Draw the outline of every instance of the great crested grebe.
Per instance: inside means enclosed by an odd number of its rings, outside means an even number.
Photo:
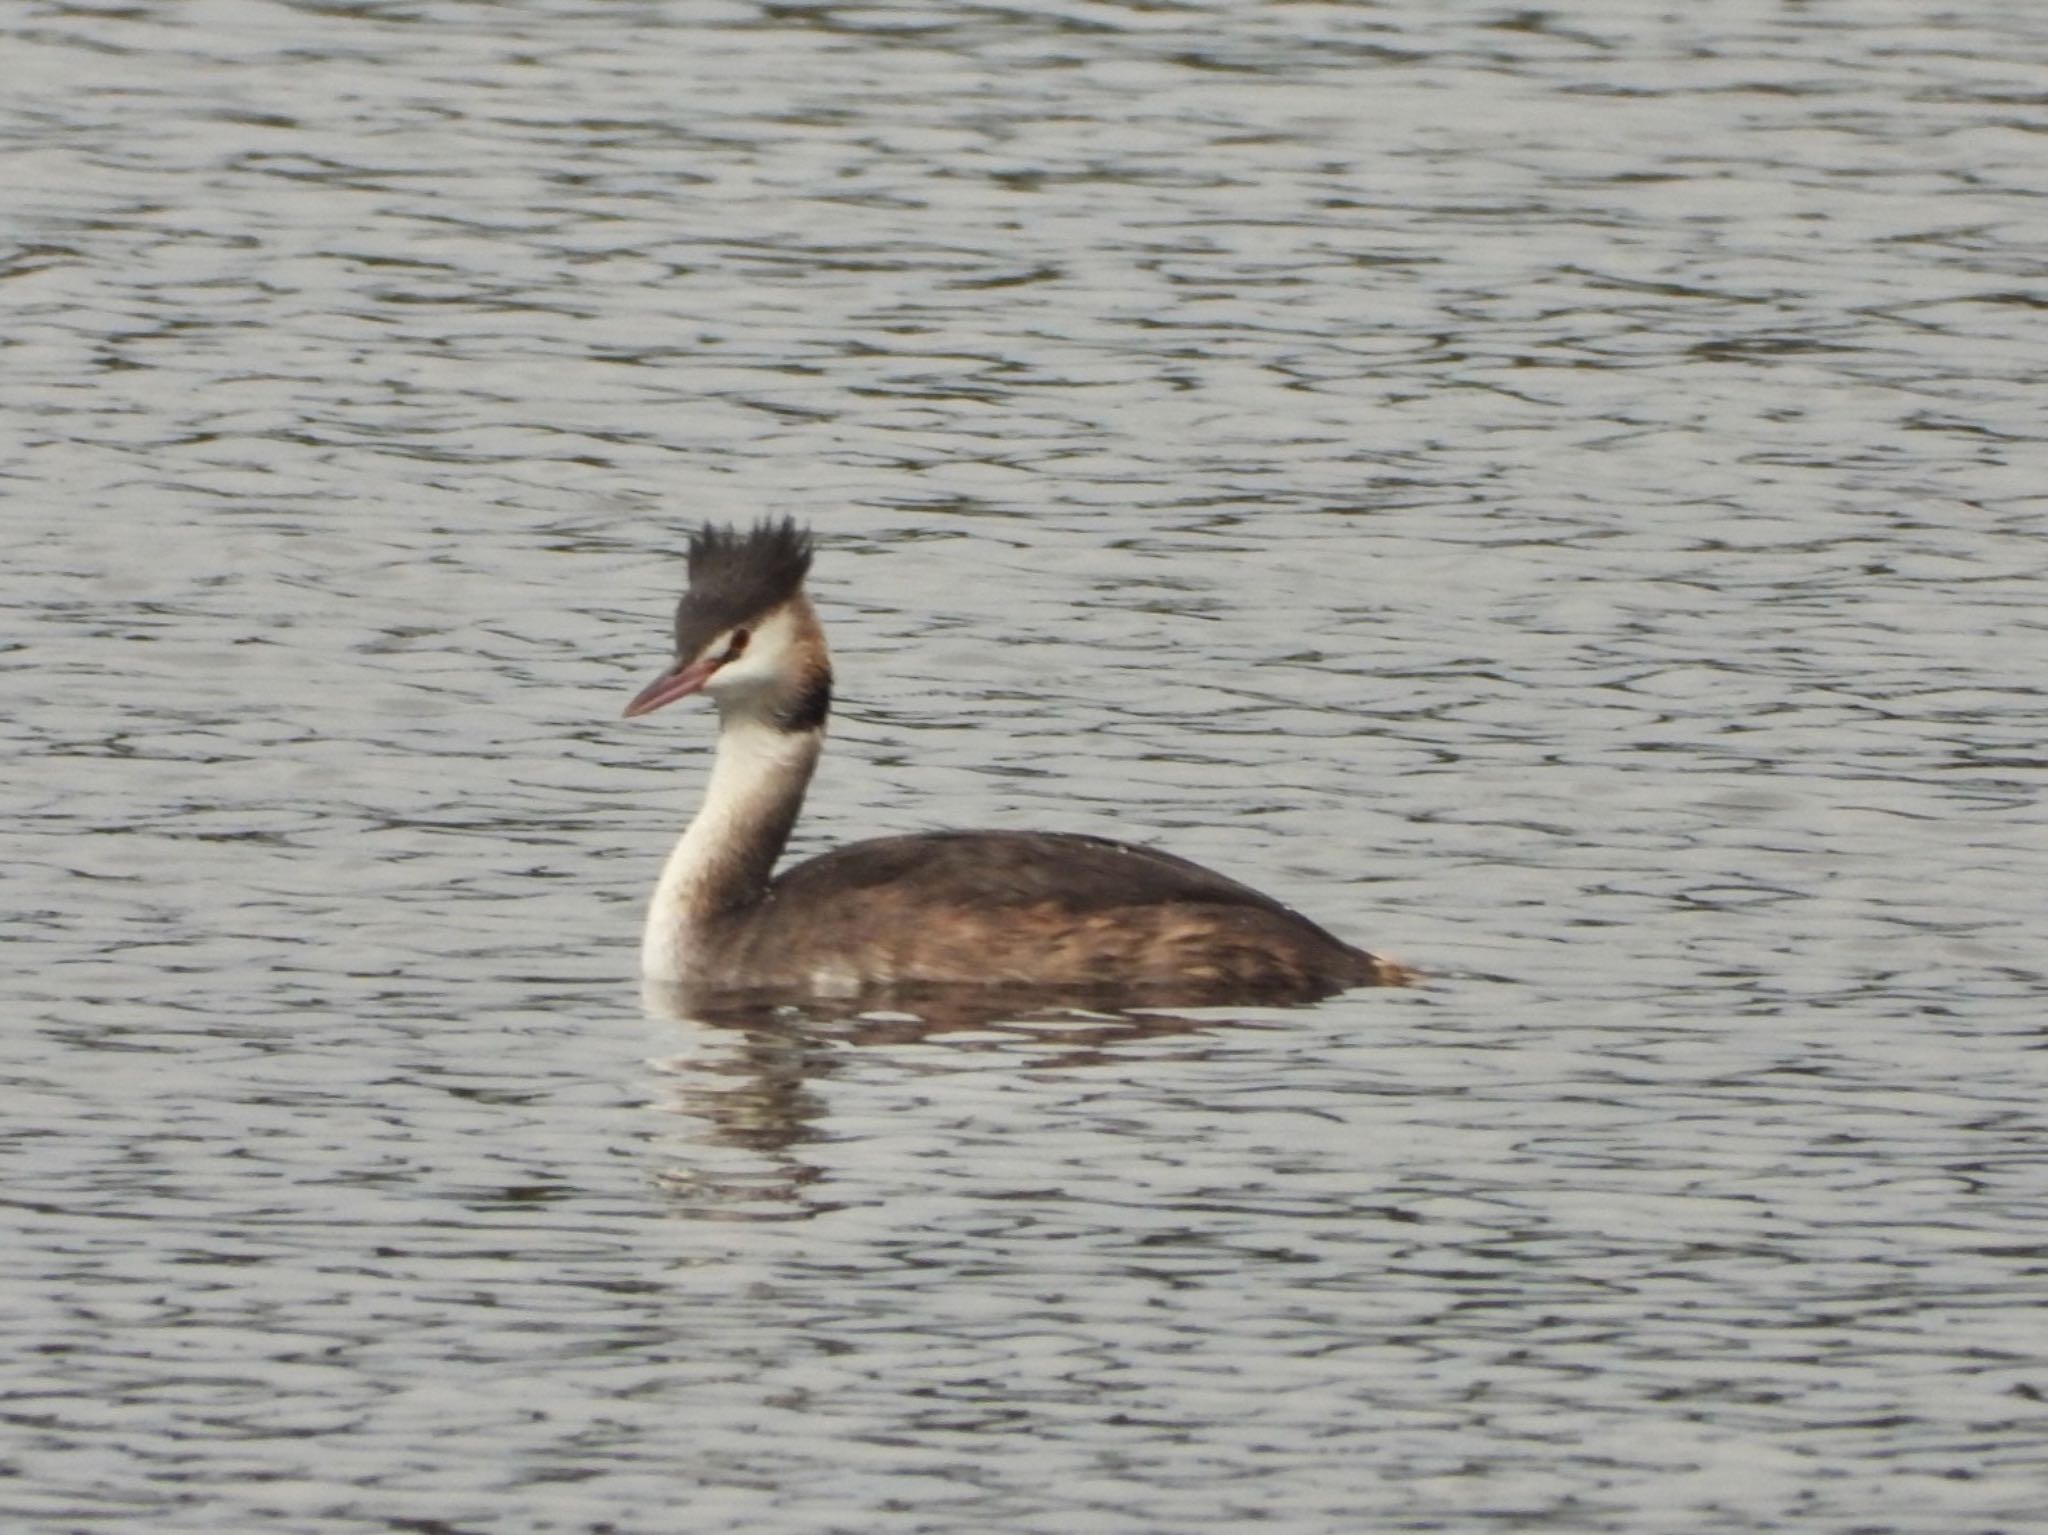
[[[833,997],[976,985],[1177,1001],[1309,1000],[1355,986],[1407,982],[1403,967],[1348,945],[1274,899],[1177,856],[1090,835],[986,830],[917,833],[854,842],[774,874],[820,754],[831,703],[832,671],[823,630],[802,586],[813,556],[809,532],[788,520],[741,528],[703,527],[688,544],[688,585],[676,611],[676,661],[625,707],[630,718],[702,691],[718,705],[721,727],[704,801],[667,860],[653,895],[641,946],[644,976],[708,993],[765,992]]]

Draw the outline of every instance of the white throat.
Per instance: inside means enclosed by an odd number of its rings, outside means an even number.
[[[785,731],[758,712],[736,705],[721,708],[721,727],[711,772],[700,808],[670,853],[654,891],[643,935],[642,975],[658,981],[688,981],[699,966],[707,923],[757,900],[793,823],[822,748],[822,730]]]

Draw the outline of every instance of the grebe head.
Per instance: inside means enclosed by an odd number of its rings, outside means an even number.
[[[712,696],[723,712],[768,716],[784,730],[817,729],[829,710],[831,673],[822,631],[801,587],[813,554],[809,532],[787,519],[761,522],[750,530],[706,526],[693,535],[688,550],[688,585],[677,607],[675,663],[631,700],[624,715],[634,717],[700,691]]]

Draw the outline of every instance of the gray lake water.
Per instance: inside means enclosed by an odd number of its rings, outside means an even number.
[[[2048,12],[2028,3],[1376,4],[75,3],[23,0],[0,19],[0,515],[8,704],[0,1523],[33,1532],[599,1532],[1779,1531],[1978,1535],[2048,1527],[2047,750]],[[646,888],[704,776],[710,713],[617,719],[661,659],[689,526],[772,513],[812,521],[843,703],[798,849],[921,826],[1057,826],[1157,842],[1259,884],[1431,979],[1306,1008],[920,1026],[902,1017],[733,1027],[643,1011],[633,949]]]

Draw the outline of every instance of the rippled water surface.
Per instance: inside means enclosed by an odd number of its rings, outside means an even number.
[[[2043,967],[2048,165],[2048,25],[2026,4],[1380,5],[105,4],[29,3],[1,22],[0,379],[9,946],[0,1523],[39,1531],[1100,1532],[1440,1530],[2002,1532],[2037,1527],[2048,1460],[2048,1172]],[[632,953],[643,894],[704,773],[708,714],[616,717],[660,660],[688,525],[773,511],[814,522],[843,706],[799,845],[936,825],[1061,826],[1156,841],[1269,888],[1431,980],[1300,1009],[1121,1018],[692,1022],[642,1010]]]

